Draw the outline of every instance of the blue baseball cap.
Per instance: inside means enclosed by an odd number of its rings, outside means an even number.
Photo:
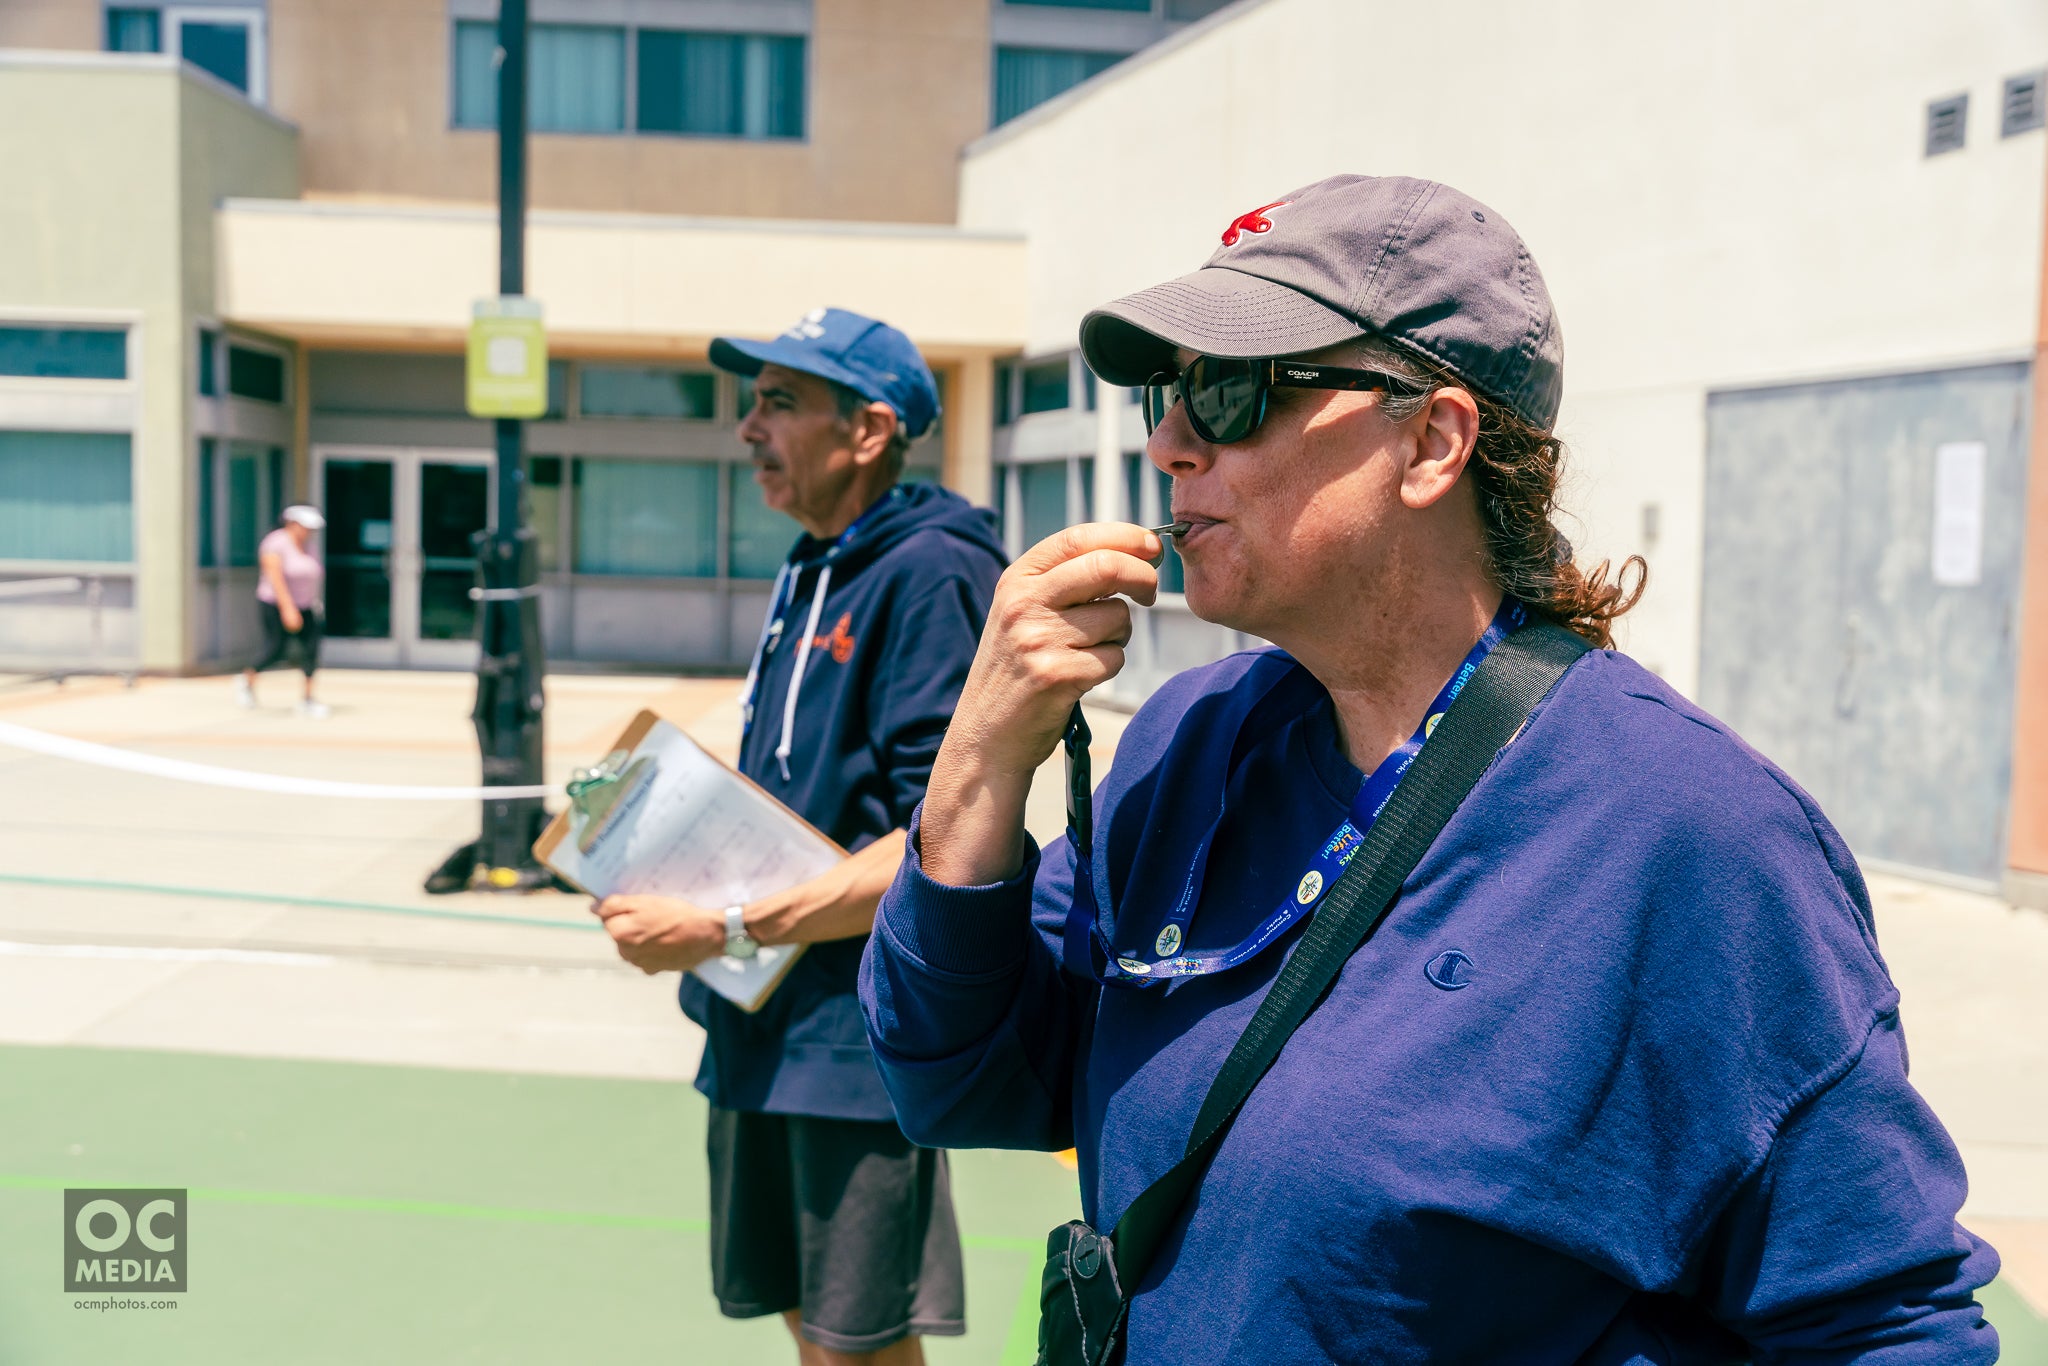
[[[712,363],[722,369],[752,378],[768,363],[821,377],[850,388],[872,402],[883,402],[895,410],[908,438],[921,437],[938,415],[939,409],[935,380],[920,353],[904,333],[877,320],[839,308],[816,308],[771,341],[754,342],[728,338],[713,339],[709,352]]]

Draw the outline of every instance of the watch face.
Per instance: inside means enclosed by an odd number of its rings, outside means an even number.
[[[738,959],[752,959],[758,951],[759,945],[750,938],[742,936],[728,939],[726,947],[726,955]]]

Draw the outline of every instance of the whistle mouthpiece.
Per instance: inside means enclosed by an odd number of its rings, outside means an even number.
[[[1190,529],[1192,524],[1183,521],[1146,529],[1163,538],[1179,537],[1185,535]]]

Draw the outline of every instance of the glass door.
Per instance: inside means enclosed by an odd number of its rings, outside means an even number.
[[[473,669],[477,655],[477,604],[470,595],[477,582],[477,563],[473,537],[491,524],[492,467],[485,456],[450,455],[420,453],[409,479],[416,493],[417,573],[409,589],[413,599],[415,633],[408,650],[409,662],[432,666]]]
[[[397,457],[350,454],[322,456],[318,484],[327,525],[321,537],[326,569],[327,659],[347,667],[394,667],[402,661],[399,643],[394,636],[393,589],[397,527]]]
[[[329,522],[324,536],[328,605],[328,659],[342,667],[471,669],[477,661],[476,604],[469,594],[476,583],[475,533],[491,525],[493,468],[489,453],[398,449],[348,450],[329,448],[316,452],[323,511]]]

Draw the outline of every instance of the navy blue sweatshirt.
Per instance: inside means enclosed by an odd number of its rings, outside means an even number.
[[[1475,789],[1409,878],[1393,911],[1259,1084],[1142,1284],[1128,1323],[1133,1363],[1724,1363],[1983,1363],[1998,1346],[1972,1297],[1997,1271],[1997,1254],[1954,1222],[1966,1188],[1957,1150],[1907,1079],[1896,992],[1879,955],[1865,886],[1844,843],[1806,795],[1735,736],[1622,655],[1595,651],[1577,662]],[[1061,839],[1002,885],[949,889],[924,877],[913,852],[883,903],[861,981],[866,1021],[904,1129],[923,1144],[1078,1150],[1085,1214],[1104,1230],[1180,1155],[1204,1094],[1301,932],[1235,970],[1142,989],[1098,986],[1060,965],[1075,862]],[[1228,768],[1227,754],[1262,679],[1299,665],[1263,651],[1181,674],[1132,720],[1097,799],[1095,895],[1119,914],[1187,874],[1199,831],[1162,822],[1161,772],[1203,749],[1226,799],[1188,942],[1198,947],[1233,944],[1275,907],[1346,812],[1362,776],[1344,760],[1327,695],[1312,687],[1299,713]],[[1450,950],[1468,959],[1459,972],[1428,971]],[[1138,915],[1112,942],[1145,938]]]
[[[740,753],[739,770],[850,851],[909,824],[972,662],[996,581],[1005,563],[993,515],[932,484],[901,484],[868,512],[838,548],[804,534],[789,553],[789,577],[752,696],[752,717]],[[696,1086],[721,1108],[868,1120],[894,1118],[862,1027],[854,992],[865,936],[811,945],[757,1014],[748,1015],[716,995],[691,973],[682,975],[681,1008],[708,1031]],[[785,706],[814,606],[818,609],[788,737],[787,776],[777,754],[784,737]],[[828,568],[831,574],[821,603],[816,590]]]

